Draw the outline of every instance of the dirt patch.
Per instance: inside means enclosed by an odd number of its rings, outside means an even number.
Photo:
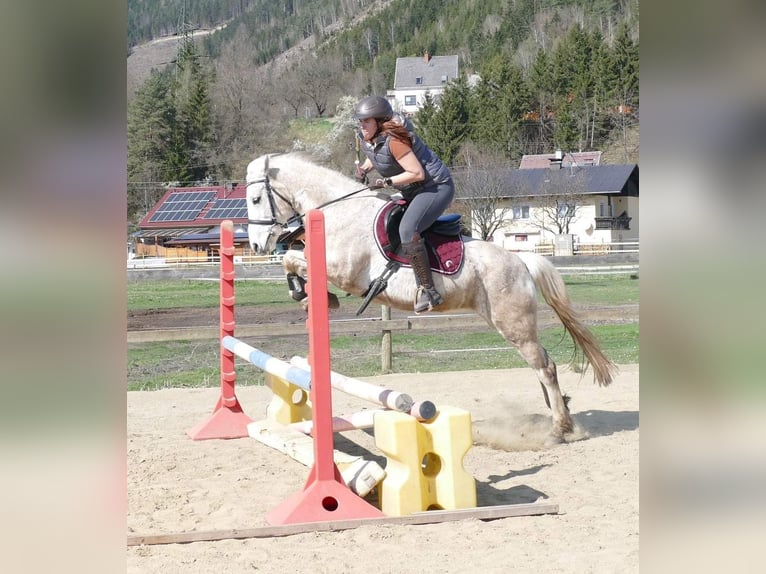
[[[219,325],[219,308],[178,308],[174,309],[129,311],[127,319],[128,331],[215,326]],[[237,305],[235,309],[235,321],[239,326],[275,323],[288,324],[298,324],[306,321],[306,313],[298,303],[290,306],[245,306]],[[576,308],[587,324],[613,324],[638,322],[639,305],[620,305],[618,306],[580,306]],[[340,309],[330,310],[330,320],[341,320],[357,318],[356,311],[359,301],[340,301]],[[544,307],[539,310],[538,320],[541,327],[558,323],[550,308]],[[363,313],[362,318],[380,318],[380,306],[372,305]],[[403,318],[413,314],[392,309],[392,318]]]

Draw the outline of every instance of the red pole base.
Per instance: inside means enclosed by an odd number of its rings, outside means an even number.
[[[314,466],[304,489],[290,497],[278,506],[267,513],[266,518],[268,523],[275,526],[289,524],[384,517],[381,511],[352,492],[343,482],[337,467],[335,467],[336,480],[316,480],[316,466]]]
[[[244,413],[238,401],[235,398],[235,404],[230,407],[221,405],[221,399],[210,417],[187,431],[187,434],[194,440],[225,439],[244,438],[249,436],[247,426],[254,421]]]

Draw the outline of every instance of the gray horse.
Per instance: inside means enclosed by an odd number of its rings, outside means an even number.
[[[465,237],[463,264],[459,272],[451,275],[434,273],[435,286],[445,299],[437,312],[470,310],[484,318],[518,351],[536,373],[542,385],[545,400],[552,411],[552,426],[548,443],[564,442],[565,434],[573,431],[573,423],[567,406],[568,398],[562,395],[558,382],[556,365],[538,340],[536,287],[557,315],[583,356],[583,367],[591,366],[596,383],[603,386],[611,383],[616,367],[602,352],[594,336],[578,318],[570,303],[564,282],[549,260],[534,253],[512,253],[495,244]],[[247,168],[247,198],[250,244],[257,253],[270,253],[289,221],[319,207],[325,216],[327,277],[329,281],[344,292],[362,297],[374,280],[385,273],[387,263],[374,239],[373,220],[387,200],[378,193],[367,190],[360,191],[357,181],[340,173],[318,165],[297,153],[258,157]],[[403,267],[388,278],[387,288],[374,300],[398,309],[411,310],[417,287],[413,271],[408,267]],[[307,269],[303,251],[290,250],[285,254],[284,265],[287,272],[305,278]]]

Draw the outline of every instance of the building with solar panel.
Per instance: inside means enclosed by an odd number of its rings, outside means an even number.
[[[225,220],[232,220],[235,226],[235,255],[253,255],[248,242],[246,196],[245,184],[232,183],[226,185],[214,186],[170,188],[140,222],[139,231],[134,234],[136,258],[157,257],[193,261],[204,261],[219,255],[220,241],[220,224]]]

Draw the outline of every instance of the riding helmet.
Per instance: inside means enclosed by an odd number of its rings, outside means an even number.
[[[368,96],[359,101],[356,107],[354,116],[356,120],[363,119],[374,118],[385,121],[390,119],[394,113],[390,103],[386,98],[379,96]]]

